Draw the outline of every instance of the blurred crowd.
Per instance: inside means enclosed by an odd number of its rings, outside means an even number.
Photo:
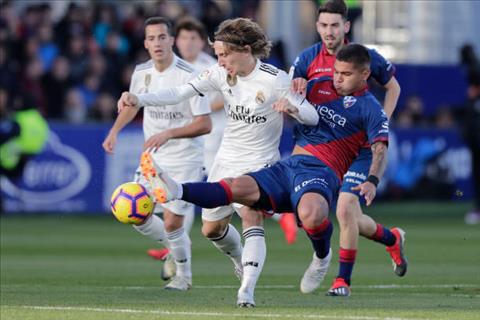
[[[218,24],[225,19],[234,16],[253,17],[258,7],[259,0],[237,1],[224,1],[203,0],[199,1],[154,1],[138,3],[108,1],[96,2],[72,2],[65,5],[64,12],[54,19],[53,11],[62,2],[30,2],[19,9],[14,1],[2,1],[0,9],[0,86],[1,94],[8,108],[14,108],[15,97],[28,95],[32,104],[48,119],[59,119],[75,123],[82,123],[86,121],[111,121],[115,118],[116,101],[122,91],[128,90],[131,75],[136,64],[148,60],[148,55],[143,47],[144,31],[143,23],[146,18],[157,15],[167,17],[173,22],[186,15],[192,15],[203,21],[210,36]]]
[[[122,91],[128,90],[131,75],[136,64],[148,60],[148,55],[143,47],[144,29],[143,23],[146,18],[157,15],[167,17],[173,22],[187,15],[196,16],[205,26],[210,37],[219,23],[225,19],[237,16],[255,18],[260,10],[260,0],[231,1],[206,0],[192,1],[182,0],[176,1],[118,2],[105,1],[51,2],[25,2],[20,8],[14,1],[3,1],[0,8],[0,92],[9,109],[15,107],[15,97],[28,95],[30,103],[49,119],[57,119],[74,123],[82,123],[88,121],[98,121],[111,122],[115,117],[116,101]],[[425,127],[451,128],[456,126],[454,108],[447,105],[439,106],[435,115],[431,118],[424,114],[424,104],[420,96],[409,96],[404,105],[399,107],[393,119],[393,126],[404,128]],[[273,56],[269,62],[287,70],[289,63],[284,60],[281,42],[274,45]],[[476,55],[467,47],[462,54],[462,64],[475,64]],[[53,14],[55,10],[59,3],[63,4],[60,14]]]

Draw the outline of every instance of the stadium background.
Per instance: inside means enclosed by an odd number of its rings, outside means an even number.
[[[254,18],[264,27],[275,45],[269,62],[287,71],[296,54],[319,39],[314,28],[316,1],[216,1],[210,0],[180,1],[2,1],[0,16],[1,103],[10,111],[19,103],[30,103],[48,119],[50,130],[49,138],[43,152],[29,161],[20,180],[1,179],[2,207],[1,228],[1,306],[3,317],[12,318],[21,302],[38,307],[25,310],[25,318],[39,312],[42,306],[54,305],[92,307],[103,306],[153,308],[157,301],[147,301],[120,295],[119,303],[112,302],[118,295],[95,289],[96,281],[111,281],[108,285],[146,286],[146,292],[152,294],[159,284],[151,281],[158,276],[158,267],[139,251],[153,245],[122,225],[116,225],[108,213],[109,195],[118,184],[131,180],[138,161],[143,139],[139,119],[120,134],[115,156],[107,156],[100,145],[115,117],[115,102],[121,92],[126,90],[135,64],[149,59],[143,47],[143,22],[146,17],[157,15],[168,17],[173,21],[184,15],[193,15],[202,21],[211,35],[221,20],[238,16]],[[420,301],[401,300],[399,309],[408,317],[453,316],[460,308],[468,311],[457,318],[475,317],[479,309],[480,275],[478,269],[480,258],[478,230],[463,226],[463,215],[471,209],[473,195],[471,154],[462,137],[462,115],[467,100],[468,70],[479,63],[474,51],[480,52],[480,1],[360,1],[347,1],[353,23],[351,40],[374,47],[397,66],[396,76],[402,88],[399,104],[391,122],[392,132],[387,173],[381,184],[379,198],[371,211],[373,215],[392,223],[403,223],[411,234],[411,253],[420,265],[407,285],[424,281],[429,296],[418,309],[420,314],[408,313]],[[297,277],[301,273],[292,262],[285,264],[285,250],[275,226],[271,225],[271,236],[278,241],[268,244],[270,261],[262,277],[267,293],[270,282],[276,284],[289,295],[261,302],[271,306],[277,302],[293,307],[286,312],[297,312],[296,308],[317,305],[319,297],[301,299],[295,295]],[[353,293],[364,297],[351,302],[357,316],[389,316],[388,309],[381,306],[373,313],[362,313],[367,306],[372,308],[370,299],[384,299],[383,292],[369,296],[375,285],[396,280],[382,275],[386,259],[366,246],[365,260],[360,259],[355,276],[361,288]],[[220,262],[218,283],[226,282],[235,285],[223,258],[200,237],[196,227],[193,253]],[[209,264],[203,260],[196,265],[200,285],[211,283]],[[282,155],[287,155],[292,146],[291,124],[287,122],[281,144]],[[293,249],[307,257],[298,263],[302,270],[308,258],[306,241],[300,239]],[[106,296],[113,300],[104,303],[83,298],[83,290]],[[65,283],[42,299],[33,298],[59,285],[55,280],[63,271]],[[139,279],[124,280],[138,268],[145,271]],[[173,300],[162,295],[167,307],[183,298],[175,294]],[[235,289],[223,288],[218,294],[233,297]],[[439,267],[444,261],[454,251],[459,255],[443,267]],[[212,310],[202,307],[190,295],[191,303],[208,314]],[[115,278],[106,272],[113,269],[124,273]],[[334,309],[349,310],[341,303],[334,302]],[[381,91],[372,83],[373,91],[382,99]],[[416,287],[413,295],[427,294]],[[406,288],[401,287],[401,294],[412,295]],[[220,310],[232,304],[227,298]],[[96,265],[101,276],[97,275],[90,265]],[[464,273],[457,279],[453,269]],[[68,294],[71,281],[77,286]],[[436,300],[440,313],[433,313]],[[118,269],[111,263],[121,263],[124,267]],[[373,278],[371,270],[375,270],[380,278]],[[414,239],[425,243],[415,247]],[[64,261],[71,258],[75,267]],[[392,291],[389,296],[395,296],[400,292]],[[422,265],[421,256],[429,262]],[[320,301],[320,307],[329,309]],[[56,318],[52,313],[46,319]]]

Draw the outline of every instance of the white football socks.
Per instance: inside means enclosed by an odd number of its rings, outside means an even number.
[[[191,264],[191,244],[190,239],[188,235],[185,231],[184,226],[174,231],[167,233],[167,237],[170,247],[170,253],[174,259],[177,268],[176,275],[179,276],[187,277],[191,279],[192,275]]]
[[[239,293],[246,294],[253,297],[255,287],[262,270],[266,256],[266,245],[263,227],[257,226],[249,227],[243,231],[244,245],[242,256],[243,274],[243,278]]]
[[[194,223],[195,217],[195,210],[193,206],[190,210],[190,208],[186,210],[185,209],[184,216],[183,227],[184,227],[188,235],[189,234],[190,234],[192,227]]]
[[[237,269],[242,269],[242,247],[240,234],[237,230],[233,225],[229,224],[226,229],[224,234],[217,238],[209,238],[215,246],[223,253],[229,256],[232,261]]]
[[[163,245],[168,248],[169,246],[167,239],[167,235],[165,231],[163,220],[153,213],[145,222],[144,224],[140,225],[133,225],[134,229],[135,229],[140,233],[147,236],[155,241],[157,241]]]

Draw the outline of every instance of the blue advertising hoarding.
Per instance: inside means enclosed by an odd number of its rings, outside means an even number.
[[[143,142],[143,134],[140,126],[130,126],[120,133],[113,155],[107,155],[101,145],[109,129],[109,125],[72,125],[51,123],[49,139],[42,153],[29,161],[20,180],[14,181],[2,177],[1,184],[4,212],[72,212],[101,213],[109,210],[109,198],[115,187],[124,182],[131,181],[138,164]],[[420,163],[416,160],[435,156],[435,161],[447,168],[456,190],[451,199],[467,200],[472,198],[471,175],[471,161],[469,152],[456,131],[424,129],[412,130],[398,130],[392,132],[389,149],[389,167],[383,181],[398,184],[405,188],[411,187],[420,174],[424,174],[427,169],[427,162]],[[282,156],[288,155],[293,145],[291,128],[285,127],[280,146]]]

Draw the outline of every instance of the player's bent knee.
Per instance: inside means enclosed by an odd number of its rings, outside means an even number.
[[[304,227],[309,228],[314,228],[318,226],[328,217],[328,213],[329,207],[327,201],[321,195],[313,193],[306,193],[302,198],[297,208],[298,215]]]

